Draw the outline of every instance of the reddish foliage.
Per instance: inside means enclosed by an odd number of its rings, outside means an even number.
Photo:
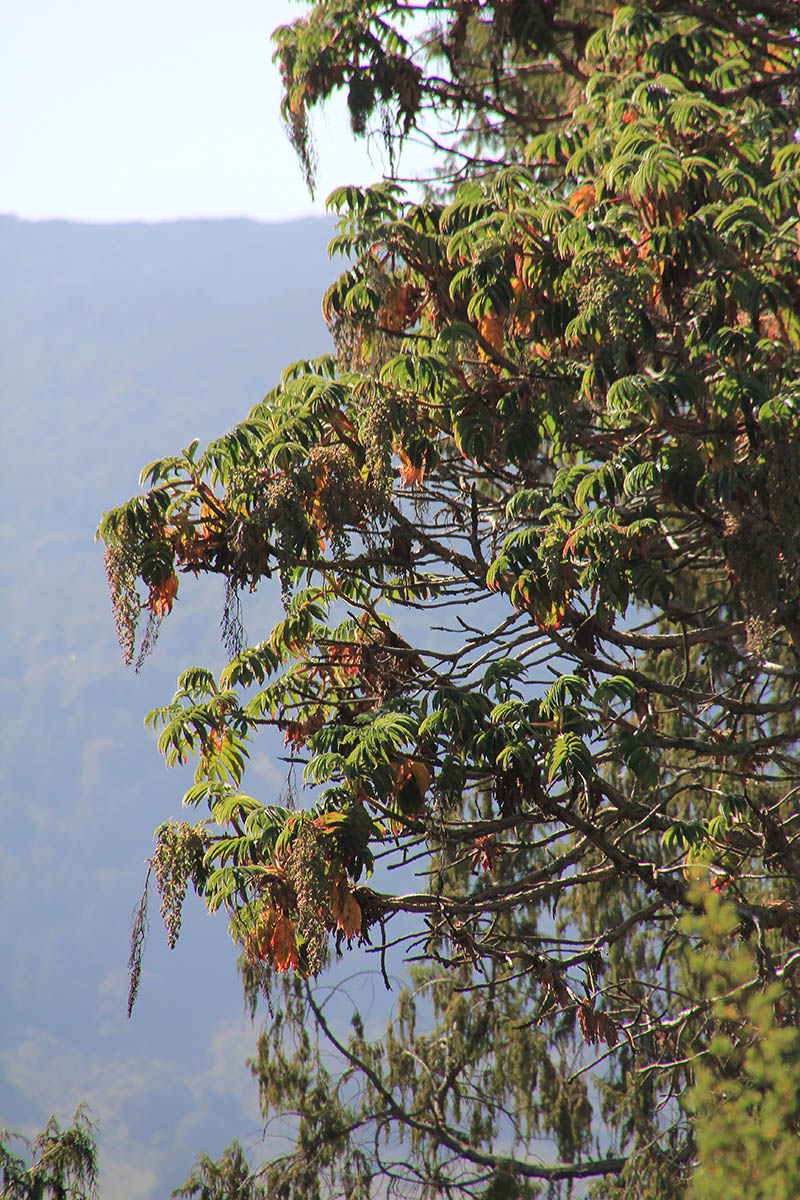
[[[171,612],[178,589],[178,575],[173,571],[166,579],[151,587],[147,603],[152,612],[158,617],[162,617]]]
[[[331,894],[331,911],[338,927],[348,940],[352,939],[354,934],[360,935],[362,927],[362,912],[348,885],[345,875],[339,875],[334,882]]]
[[[486,835],[477,839],[473,847],[473,871],[476,872],[481,869],[491,873],[498,858],[506,852],[506,847],[498,843],[492,835]]]

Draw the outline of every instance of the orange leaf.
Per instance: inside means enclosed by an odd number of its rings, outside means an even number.
[[[306,744],[309,738],[321,728],[324,722],[323,709],[319,708],[303,721],[290,721],[281,726],[284,731],[284,746],[291,745],[294,749]]]
[[[147,602],[148,606],[156,616],[162,617],[171,612],[178,589],[178,577],[173,571],[165,580],[152,586]]]
[[[276,970],[280,973],[285,972],[290,966],[295,968],[300,964],[293,923],[288,916],[281,916],[275,923],[271,940],[271,946]]]
[[[392,332],[399,332],[406,328],[409,313],[411,289],[408,283],[403,283],[390,289],[387,294],[382,314],[385,328]]]
[[[593,208],[596,202],[596,193],[593,184],[586,184],[577,188],[571,195],[568,202],[570,207],[577,217],[582,215]]]
[[[540,628],[544,630],[552,629],[557,630],[561,628],[562,621],[566,611],[566,604],[556,600],[549,604],[545,601],[536,604],[527,610],[531,612],[534,623]]]
[[[246,951],[248,958],[252,961],[258,960],[265,961],[269,958],[272,935],[276,918],[276,914],[271,909],[265,909],[260,914],[247,940]]]
[[[493,350],[498,353],[502,352],[504,341],[504,323],[501,315],[492,310],[479,319],[477,326],[481,335]],[[483,360],[488,357],[488,353],[479,347],[478,354]]]
[[[356,934],[360,935],[362,926],[362,913],[361,908],[349,889],[345,876],[339,875],[333,885],[331,896],[331,911],[339,928],[349,940]]]
[[[414,466],[406,453],[403,449],[398,449],[398,455],[401,464],[400,469],[400,478],[404,486],[421,485],[424,477],[424,465]]]
[[[422,762],[408,758],[398,766],[393,794],[402,813],[406,815],[414,815],[420,812],[426,794],[431,784],[431,774],[427,766]]]

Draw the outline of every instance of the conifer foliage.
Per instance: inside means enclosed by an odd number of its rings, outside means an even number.
[[[68,1127],[63,1129],[55,1117],[51,1116],[44,1128],[31,1141],[18,1133],[0,1130],[0,1196],[5,1200],[97,1200],[98,1169],[95,1127],[84,1107],[80,1105]]]
[[[390,178],[370,188],[342,187],[330,197],[344,270],[322,302],[337,352],[288,366],[276,387],[228,434],[145,467],[142,494],[103,517],[112,595],[125,656],[140,661],[193,574],[225,576],[225,670],[187,669],[171,702],[149,716],[168,764],[196,760],[195,782],[184,797],[199,821],[161,826],[156,859],[173,941],[189,881],[211,910],[226,910],[252,995],[282,980],[256,1062],[265,1114],[293,1112],[294,1148],[263,1173],[265,1196],[560,1196],[569,1192],[641,1200],[679,1196],[713,1135],[696,1138],[697,1113],[725,1100],[724,1072],[740,1072],[753,1031],[796,1027],[800,924],[797,697],[800,674],[800,142],[800,34],[795,3],[723,0],[605,6],[553,0],[322,0],[275,37],[285,88],[284,115],[309,177],[313,177],[312,109],[344,89],[356,134],[435,139],[441,168],[421,202]],[[324,1007],[326,964],[364,946],[386,978],[408,962],[384,1036],[367,1036],[359,1013],[344,1034]],[[293,786],[283,798],[243,790],[250,745],[269,727],[282,733]],[[251,642],[243,636],[242,593],[279,587],[285,616]],[[723,934],[708,924],[698,886],[727,899]],[[786,1098],[784,1128],[796,1130],[796,1105]],[[131,962],[137,981],[143,914]],[[709,973],[710,955],[734,965]]]

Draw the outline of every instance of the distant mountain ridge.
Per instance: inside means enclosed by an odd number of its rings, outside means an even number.
[[[221,302],[246,303],[253,300],[274,299],[281,287],[295,291],[317,286],[325,269],[325,245],[334,224],[323,218],[308,218],[289,223],[263,224],[245,219],[192,220],[155,224],[94,225],[60,221],[29,222],[0,214],[0,266],[3,282],[0,305],[78,295],[90,287],[99,297],[118,297],[123,287],[128,297],[176,292],[213,296]]]
[[[117,501],[112,481],[121,478],[132,489],[143,461],[174,451],[194,437],[214,437],[236,421],[276,382],[282,368],[294,359],[320,353],[330,345],[320,308],[323,291],[337,271],[325,254],[333,223],[325,220],[304,220],[282,225],[220,220],[154,225],[92,226],[58,222],[27,222],[0,216],[0,374],[2,457],[7,483],[17,483],[32,458],[47,469],[62,471],[73,438],[88,437],[105,452],[72,480],[68,504],[84,497],[79,519],[97,521],[101,511]]]

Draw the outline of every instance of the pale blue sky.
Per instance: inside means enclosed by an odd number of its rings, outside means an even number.
[[[26,0],[5,0],[1,3],[0,104],[5,119],[0,124],[0,211],[34,219],[60,217],[84,221],[158,220],[204,216],[248,216],[263,220],[282,220],[323,211],[326,194],[339,183],[370,183],[384,173],[380,147],[353,141],[343,100],[315,119],[320,162],[316,200],[310,198],[279,118],[280,83],[269,37],[275,27],[302,14],[305,5],[287,0]],[[402,166],[410,173],[421,168],[421,153],[407,152]]]

